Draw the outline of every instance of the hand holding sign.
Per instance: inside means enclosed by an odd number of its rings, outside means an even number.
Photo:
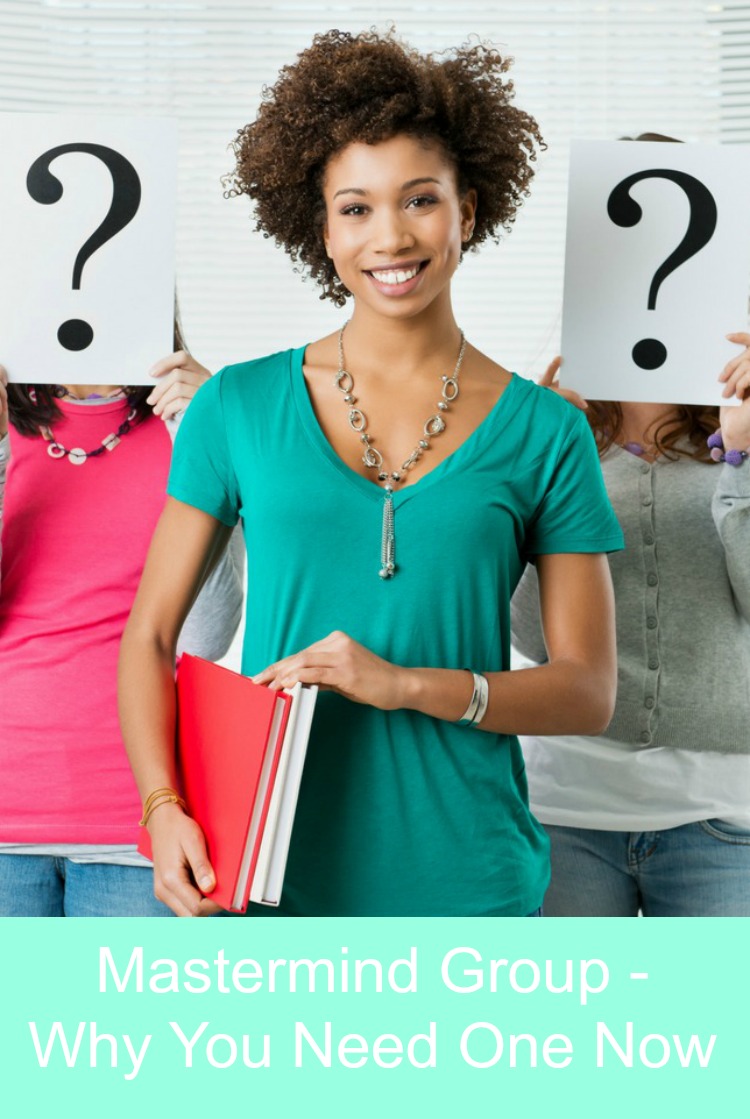
[[[723,385],[724,406],[720,410],[721,429],[725,450],[746,451],[750,446],[750,333],[734,333],[727,336],[732,343],[745,345],[745,349],[734,359],[728,363],[720,378]],[[739,407],[727,407],[732,397],[741,402]]]
[[[156,379],[155,387],[146,400],[152,406],[154,414],[165,420],[175,417],[184,411],[200,386],[211,377],[211,373],[186,351],[180,350],[157,362],[150,371],[150,376]]]
[[[583,412],[588,410],[588,402],[573,390],[560,385],[559,374],[562,363],[562,355],[557,355],[550,363],[538,383],[542,386],[548,388]]]

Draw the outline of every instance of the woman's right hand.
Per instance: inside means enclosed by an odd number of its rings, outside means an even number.
[[[542,386],[550,389],[568,401],[580,410],[585,411],[589,408],[586,400],[573,390],[559,385],[559,372],[563,357],[557,355],[549,365],[538,383]]]
[[[3,438],[8,432],[9,419],[8,406],[7,383],[7,374],[4,368],[0,365],[0,438]]]
[[[204,837],[199,825],[176,804],[159,805],[150,820],[148,828],[152,843],[154,866],[154,891],[157,898],[171,908],[178,917],[197,917],[208,916],[221,911],[221,907],[202,895],[194,883],[199,883],[202,891],[209,893],[215,886],[215,876],[208,858]]]

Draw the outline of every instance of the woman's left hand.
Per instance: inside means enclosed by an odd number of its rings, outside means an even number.
[[[720,412],[720,419],[722,438],[726,449],[746,451],[750,448],[750,333],[735,333],[728,335],[729,340],[745,346],[743,352],[729,362],[718,378],[724,385],[722,395],[726,398],[736,397],[742,402],[739,407],[721,407]]]
[[[588,402],[574,390],[559,385],[559,371],[562,364],[562,356],[558,355],[551,362],[538,382],[539,385],[550,389],[583,412],[588,409]]]
[[[335,631],[322,640],[293,655],[271,665],[253,677],[254,682],[274,688],[288,688],[299,682],[318,685],[321,689],[333,691],[354,702],[365,704],[384,710],[394,710],[405,706],[408,670],[383,660],[341,631]]]
[[[210,371],[201,365],[186,351],[180,350],[159,361],[150,371],[150,376],[158,379],[146,402],[152,405],[154,414],[166,420],[184,411],[201,385],[211,377]]]

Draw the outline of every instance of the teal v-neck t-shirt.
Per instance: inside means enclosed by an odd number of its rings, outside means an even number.
[[[383,490],[351,470],[334,452],[317,422],[303,375],[304,347],[224,369],[201,388],[184,416],[175,446],[168,493],[231,526],[242,519],[248,554],[248,594],[242,670],[248,676],[340,629],[386,660],[400,665],[493,672],[510,669],[510,600],[528,559],[540,553],[613,551],[622,547],[622,536],[603,487],[596,449],[584,416],[551,392],[515,375],[492,410],[465,443],[416,483],[394,493],[397,575],[385,581],[379,577]],[[256,915],[448,915],[523,916],[540,906],[548,881],[548,841],[529,810],[523,760],[516,737],[462,727],[409,710],[383,711],[322,691],[313,724],[280,910],[251,906]]]

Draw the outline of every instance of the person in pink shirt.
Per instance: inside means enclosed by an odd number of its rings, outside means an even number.
[[[0,370],[0,527],[1,531],[0,644],[0,916],[125,916],[172,915],[153,895],[153,868],[135,849],[140,802],[121,741],[116,708],[116,665],[120,638],[131,607],[150,537],[163,507],[174,427],[198,388],[211,375],[178,345],[177,351],[153,367],[154,386],[132,388],[104,385],[10,385]],[[216,660],[228,649],[240,616],[242,556],[231,543],[184,626],[181,647]]]

